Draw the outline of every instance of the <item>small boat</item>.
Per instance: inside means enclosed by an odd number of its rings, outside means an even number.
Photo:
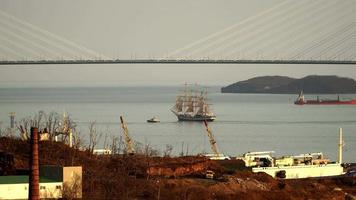
[[[148,123],[157,123],[161,121],[156,117],[153,117],[153,118],[147,120]]]
[[[304,98],[303,91],[301,91],[297,99],[294,103],[294,104],[299,105],[336,105],[356,105],[356,99],[348,100],[340,100],[340,99],[339,95],[337,99],[329,100],[331,99],[320,99],[318,95],[316,100],[307,100]]]

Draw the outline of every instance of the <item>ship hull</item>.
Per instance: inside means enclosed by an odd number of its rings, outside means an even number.
[[[252,168],[253,173],[263,172],[268,174],[274,178],[278,178],[278,173],[282,171],[285,173],[285,179],[295,179],[304,178],[321,177],[325,177],[340,176],[344,174],[343,169],[343,167],[339,164],[328,164],[324,165],[306,165],[292,166],[270,167],[258,167]]]
[[[181,115],[177,115],[178,120],[181,121],[213,121],[217,118],[214,116],[197,116]]]
[[[326,100],[322,101],[314,100],[308,100],[306,101],[296,101],[295,104],[298,105],[356,105],[356,100],[345,101],[333,100]]]

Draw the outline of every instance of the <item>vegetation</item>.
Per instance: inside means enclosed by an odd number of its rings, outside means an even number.
[[[308,94],[333,94],[352,93],[356,93],[356,81],[352,79],[348,78],[333,76],[320,76],[312,75],[300,79],[296,79],[288,77],[282,76],[268,76],[258,77],[238,82],[222,88],[221,91],[223,93],[257,93],[292,94],[298,94],[302,89],[304,93]]]

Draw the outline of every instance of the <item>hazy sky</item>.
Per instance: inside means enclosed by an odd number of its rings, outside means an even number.
[[[197,40],[263,11],[276,4],[281,2],[281,0],[270,0],[266,1],[258,0],[247,1],[235,0],[226,0],[222,1],[216,0],[151,0],[147,1],[137,0],[108,0],[104,1],[84,0],[56,0],[52,1],[42,0],[25,1],[19,0],[2,0],[0,3],[0,10],[4,11],[18,18],[82,45],[109,56],[113,56],[126,57],[135,54],[139,56],[144,56],[151,54],[158,56],[184,46]]]
[[[285,2],[281,0],[251,0],[247,1],[239,0],[182,0],[178,1],[168,0],[152,0],[148,1],[136,0],[113,0],[103,1],[81,0],[56,0],[52,1],[42,0],[23,1],[19,0],[1,0],[0,5],[0,10],[22,21],[54,34],[59,37],[109,57],[129,58],[136,57],[158,57],[171,52],[238,23],[267,11]],[[356,70],[354,66],[290,65],[151,65],[81,65],[59,66],[48,65],[46,66],[0,66],[0,87],[23,86],[68,86],[147,85],[177,85],[187,82],[194,82],[211,85],[224,85],[256,76],[267,75],[285,75],[293,77],[302,77],[310,74],[337,75],[356,78]],[[0,27],[0,44],[11,43],[12,38],[16,43],[19,38],[5,35],[9,33]],[[326,2],[332,3],[332,0],[302,0],[305,5],[318,1],[313,7],[321,7]],[[265,38],[265,41],[277,40],[288,35],[271,34],[275,38]],[[355,10],[356,0],[346,0],[352,5],[349,9],[350,13]],[[252,34],[258,35],[258,30],[252,32],[240,37],[252,37],[247,40],[254,41]],[[338,28],[339,23],[341,28],[344,21],[339,21],[328,27]],[[13,23],[12,31],[21,30],[22,27]],[[341,18],[347,22],[355,19],[355,14],[351,14],[348,19]],[[284,19],[282,15],[283,22],[288,22],[288,18]],[[321,23],[327,19],[325,13],[325,19],[320,19]],[[350,34],[354,29],[354,25],[350,28]],[[314,37],[319,37],[315,30]],[[4,21],[0,19],[0,23],[9,23]],[[338,14],[336,8],[333,15]],[[7,55],[0,55],[3,59]],[[302,11],[307,14],[307,9]],[[324,28],[319,34],[324,33]],[[340,6],[340,10],[346,10]],[[287,33],[288,27],[284,27]],[[339,40],[349,36],[346,35]],[[309,42],[305,41],[301,44]]]

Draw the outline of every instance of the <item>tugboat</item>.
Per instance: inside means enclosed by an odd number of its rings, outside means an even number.
[[[177,117],[179,121],[212,121],[216,119],[216,116],[210,110],[209,104],[207,102],[207,89],[203,90],[195,89],[189,89],[187,88],[187,84],[185,84],[184,94],[177,96],[176,102],[172,109],[171,110]]]
[[[159,118],[155,116],[154,117],[147,120],[148,123],[156,123],[160,122]]]
[[[307,100],[304,98],[303,91],[301,91],[297,99],[294,103],[294,104],[299,105],[335,105],[356,105],[356,99],[348,100],[344,101],[340,100],[340,99],[339,95],[338,98],[333,100],[325,99],[320,99],[318,95],[316,100]]]

